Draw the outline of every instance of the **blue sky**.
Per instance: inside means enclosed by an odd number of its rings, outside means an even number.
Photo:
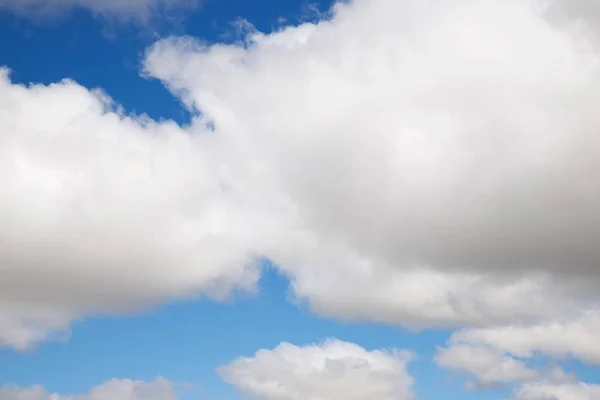
[[[107,1],[55,2],[0,0],[0,66],[9,70],[0,80],[0,207],[0,400],[116,400],[235,399],[280,400],[379,399],[586,400],[600,398],[600,251],[598,143],[593,131],[600,118],[592,108],[600,93],[600,54],[594,44],[600,23],[585,7],[556,0],[546,13],[529,3],[461,0],[450,5],[404,0],[359,0],[343,2],[208,0],[195,4],[174,0]],[[574,20],[591,29],[574,31]]]

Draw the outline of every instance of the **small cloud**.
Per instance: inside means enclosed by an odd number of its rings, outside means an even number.
[[[219,368],[218,372],[224,380],[233,385],[242,393],[254,399],[273,399],[286,400],[309,399],[335,400],[339,399],[358,400],[411,400],[413,379],[405,368],[412,357],[405,351],[384,351],[380,350],[368,351],[355,344],[332,339],[323,343],[303,346],[284,343],[272,350],[261,349],[252,357],[240,357],[227,366]]]

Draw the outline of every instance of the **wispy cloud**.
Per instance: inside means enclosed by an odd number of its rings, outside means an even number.
[[[146,22],[155,15],[176,10],[193,8],[199,5],[200,0],[0,0],[0,10],[13,12],[21,16],[38,20],[46,20],[59,18],[76,8],[87,9],[96,15],[124,21]]]

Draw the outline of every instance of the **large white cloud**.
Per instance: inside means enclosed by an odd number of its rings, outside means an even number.
[[[253,399],[260,400],[332,400],[336,399],[359,400],[375,399],[388,400],[407,400],[412,398],[411,389],[413,381],[406,369],[410,356],[406,353],[398,351],[368,351],[354,344],[335,340],[331,340],[321,344],[299,347],[285,342],[272,350],[260,350],[252,357],[243,357],[218,370],[222,378],[236,387],[239,391]]]
[[[268,35],[256,35],[249,49],[224,45],[203,49],[186,40],[166,40],[150,50],[146,69],[175,89],[187,89],[187,98],[214,121],[219,134],[244,137],[272,169],[277,181],[298,207],[302,222],[325,239],[338,239],[360,253],[402,267],[415,265],[466,270],[546,270],[563,273],[568,265],[571,271],[597,275],[600,252],[595,245],[599,233],[595,168],[599,145],[593,132],[597,116],[590,105],[600,94],[596,54],[584,49],[584,40],[548,23],[530,2],[487,0],[483,1],[433,2],[374,0],[338,5],[332,21],[309,24]]]
[[[486,0],[437,1],[360,0],[336,4],[330,20],[251,36],[245,46],[203,46],[188,38],[164,39],[148,51],[146,73],[158,78],[213,123],[217,133],[242,155],[257,174],[265,200],[275,205],[273,198],[287,200],[289,229],[272,240],[262,252],[291,277],[295,294],[323,315],[425,326],[440,324],[497,324],[551,318],[598,306],[594,288],[600,276],[600,218],[599,141],[596,131],[600,118],[594,106],[600,99],[600,62],[592,34],[567,18],[556,19],[559,7],[544,8],[546,1]]]
[[[560,8],[543,9],[541,1],[459,0],[454,2],[409,0],[360,0],[336,4],[330,20],[251,36],[247,44],[205,47],[188,38],[166,39],[149,49],[145,63],[146,74],[160,79],[179,97],[202,112],[189,128],[119,116],[88,90],[69,82],[47,87],[19,87],[2,77],[1,154],[0,241],[4,279],[0,283],[0,341],[22,347],[68,325],[72,319],[97,312],[113,312],[202,293],[223,296],[234,286],[251,287],[258,273],[246,265],[260,255],[270,259],[291,278],[294,295],[322,315],[425,327],[440,325],[497,325],[551,320],[598,307],[597,285],[600,279],[600,173],[600,141],[596,132],[600,119],[595,106],[600,99],[600,64],[593,33],[555,17]]]
[[[174,385],[168,381],[162,378],[158,378],[151,382],[127,380],[129,379],[119,380],[115,379],[102,384],[90,390],[87,394],[77,395],[61,395],[53,393],[48,393],[44,387],[38,385],[26,388],[5,386],[0,388],[0,399],[3,400],[177,400],[178,397]]]

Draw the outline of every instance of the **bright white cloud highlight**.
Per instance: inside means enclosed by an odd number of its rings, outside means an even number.
[[[405,368],[409,359],[408,354],[394,350],[389,352],[380,350],[368,351],[354,344],[335,340],[331,340],[321,344],[299,347],[285,342],[272,350],[260,350],[252,357],[243,357],[218,370],[222,378],[236,387],[239,391],[253,399],[260,400],[332,400],[336,399],[359,400],[379,399],[384,400],[405,400],[412,399],[411,388],[413,381]]]
[[[158,378],[154,381],[150,382],[127,380],[128,379],[120,380],[114,379],[92,389],[87,394],[66,396],[48,393],[42,386],[35,386],[27,388],[11,387],[5,386],[0,388],[0,399],[3,400],[177,400],[178,397],[173,384],[162,378]]]

